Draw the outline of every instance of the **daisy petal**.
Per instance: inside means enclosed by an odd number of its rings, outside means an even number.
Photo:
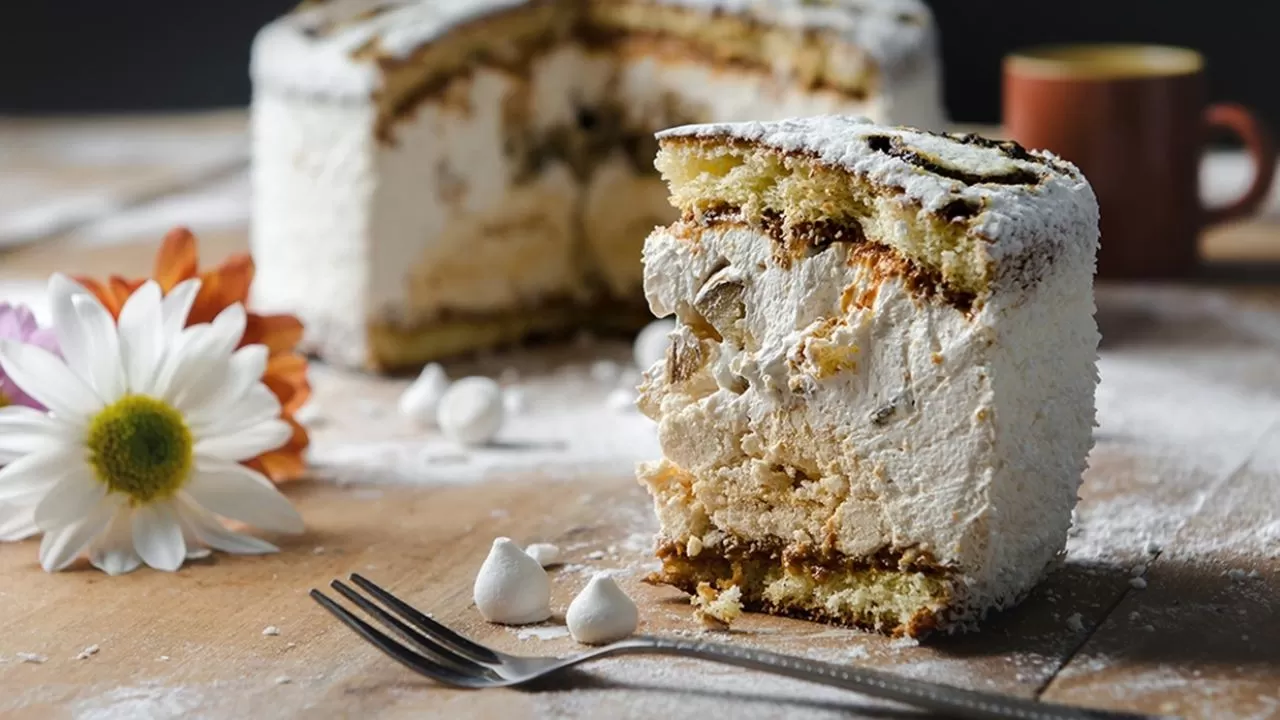
[[[75,452],[68,448],[33,453],[23,456],[0,468],[0,503],[8,502],[26,504],[32,501],[32,496],[40,495],[74,469],[84,466],[83,459],[78,457]]]
[[[91,349],[90,359],[87,364],[89,374],[88,378],[100,398],[110,401],[120,397],[125,392],[125,377],[120,362],[121,358],[118,333],[114,319],[96,298],[89,294],[73,296],[73,304],[78,314],[82,331]]]
[[[45,412],[21,406],[0,407],[0,465],[12,462],[20,457],[31,453],[57,449],[76,439],[77,435],[68,427],[60,423]]]
[[[200,456],[238,462],[250,459],[268,451],[278,448],[288,441],[293,434],[292,429],[287,423],[273,419],[240,429],[230,433],[210,435],[198,440],[194,448],[198,462]]]
[[[221,357],[229,356],[234,349],[240,344],[245,332],[247,317],[244,307],[238,302],[227,307],[217,315],[213,321],[212,326],[218,341],[215,345],[215,354]]]
[[[190,416],[199,410],[213,411],[220,415],[226,415],[225,409],[245,396],[261,379],[266,370],[268,360],[267,347],[260,345],[250,345],[235,351],[221,373],[208,373],[208,379],[184,393],[180,393],[174,405]]]
[[[62,570],[76,560],[87,547],[105,530],[117,507],[115,503],[103,500],[88,516],[77,522],[45,533],[42,539],[40,550],[41,565],[48,573]]]
[[[180,568],[186,557],[186,546],[176,513],[170,503],[160,502],[134,508],[132,515],[132,533],[135,550],[146,564],[154,569],[171,572]]]
[[[150,389],[150,394],[175,404],[176,399],[190,388],[203,385],[214,375],[213,381],[218,382],[225,373],[226,365],[238,339],[228,336],[234,329],[234,312],[228,320],[224,320],[221,325],[213,324],[194,325],[183,330],[170,345],[161,371]]]
[[[302,518],[289,502],[266,477],[237,463],[214,460],[197,457],[195,471],[185,489],[190,498],[204,509],[227,518],[241,521],[267,531],[290,533],[301,533],[304,529]]]
[[[188,422],[193,432],[200,438],[231,434],[279,418],[282,410],[280,403],[273,393],[264,385],[260,383],[255,387],[251,387],[243,397],[232,403],[224,404],[220,402],[199,408],[188,415]]]
[[[55,355],[37,346],[9,341],[0,340],[0,369],[25,392],[64,421],[83,425],[90,416],[101,410],[104,405],[103,401],[87,383]],[[69,351],[64,347],[62,351],[70,357]]]
[[[188,316],[201,287],[201,281],[197,278],[191,278],[180,283],[174,287],[165,295],[161,305],[162,329],[164,337],[169,341],[178,336],[187,323]]]
[[[179,512],[185,522],[200,541],[215,549],[232,554],[253,555],[275,553],[279,549],[269,542],[247,535],[227,530],[217,518],[202,509],[188,498],[186,502],[178,503]]]
[[[86,515],[101,502],[107,493],[106,485],[96,480],[84,463],[70,467],[63,476],[50,487],[35,508],[34,517],[38,526],[45,529],[61,527],[72,523]]]
[[[92,358],[92,349],[79,321],[79,314],[73,301],[76,296],[86,294],[91,295],[87,289],[61,273],[55,273],[50,277],[48,289],[53,328],[60,348],[71,371],[82,378],[90,378],[89,364]]]
[[[103,534],[91,546],[89,556],[91,564],[109,575],[119,575],[129,573],[135,570],[142,564],[142,560],[134,548],[132,533],[132,513],[122,502],[114,512],[111,520]]]
[[[24,540],[37,534],[41,531],[35,524],[33,516],[33,508],[29,506],[22,507],[16,506],[0,506],[0,542],[10,542]]]
[[[159,286],[154,282],[147,282],[129,297],[121,311],[118,323],[120,344],[125,373],[129,389],[135,392],[147,386],[159,368],[163,354],[161,295]]]

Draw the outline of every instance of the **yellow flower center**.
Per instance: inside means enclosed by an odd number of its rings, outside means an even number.
[[[89,424],[87,439],[89,462],[98,480],[106,485],[110,491],[127,494],[134,504],[143,504],[170,496],[178,490],[188,478],[193,462],[193,437],[180,412],[163,401],[140,395],[128,395],[100,411]]]

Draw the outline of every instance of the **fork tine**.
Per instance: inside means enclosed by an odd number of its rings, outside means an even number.
[[[408,626],[340,581],[334,579],[330,586],[403,639],[416,646],[432,660],[464,675],[501,680],[500,676],[496,675],[491,669],[455,652]]]
[[[464,675],[445,667],[432,663],[361,620],[318,590],[312,589],[309,594],[315,601],[332,614],[340,621],[388,656],[415,672],[443,684],[469,688],[483,687],[486,683],[478,678]]]
[[[432,637],[440,644],[478,663],[501,663],[501,658],[488,648],[478,644],[458,634],[409,605],[359,574],[352,573],[349,578],[352,582],[366,591],[410,623]]]

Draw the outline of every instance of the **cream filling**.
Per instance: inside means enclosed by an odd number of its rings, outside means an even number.
[[[1045,288],[990,299],[970,316],[944,304],[920,301],[896,278],[876,278],[866,266],[847,264],[840,244],[784,269],[771,259],[772,241],[747,228],[717,228],[691,238],[657,230],[646,243],[646,293],[655,314],[680,316],[683,324],[667,359],[649,371],[640,407],[658,422],[664,456],[693,476],[687,488],[659,466],[641,474],[652,489],[665,538],[698,535],[710,547],[725,532],[747,541],[777,540],[828,545],[850,557],[913,548],[964,574],[973,605],[1009,602],[1029,587],[1062,547],[1090,439],[1097,334],[1092,321],[1091,262],[1084,255],[1060,257]],[[1037,364],[1035,385],[1015,379],[1028,362]],[[706,325],[714,326],[722,341],[707,338]]]

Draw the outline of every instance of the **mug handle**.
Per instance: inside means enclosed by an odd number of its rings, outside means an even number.
[[[1253,214],[1269,196],[1276,169],[1276,151],[1271,136],[1259,120],[1246,108],[1237,104],[1224,103],[1212,105],[1205,110],[1204,121],[1207,126],[1226,129],[1236,134],[1244,143],[1253,161],[1255,173],[1252,185],[1244,195],[1235,201],[1222,207],[1205,209],[1205,226],[1214,225]]]

